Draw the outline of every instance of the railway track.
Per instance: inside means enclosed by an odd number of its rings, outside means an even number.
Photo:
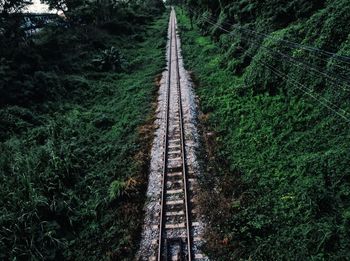
[[[175,10],[172,8],[168,25],[167,70],[163,72],[159,89],[156,125],[157,126],[151,152],[151,159],[144,224],[139,250],[136,256],[137,261],[162,261],[169,260],[188,261],[192,260],[205,261],[210,260],[200,251],[204,243],[202,237],[204,230],[204,222],[199,214],[197,200],[198,187],[197,180],[200,174],[196,153],[198,146],[198,132],[196,126],[196,101],[188,72],[184,69],[182,57],[180,50],[181,46],[180,40],[177,34],[177,24]]]
[[[190,174],[187,167],[183,110],[182,104],[181,87],[179,64],[179,57],[176,17],[174,9],[170,13],[169,29],[168,69],[166,103],[166,114],[165,119],[166,125],[165,134],[162,182],[162,188],[160,200],[159,232],[157,257],[151,259],[160,261],[163,260],[199,260],[204,257],[198,253],[194,244],[194,230],[196,225],[194,209],[191,200],[192,192],[191,194]]]

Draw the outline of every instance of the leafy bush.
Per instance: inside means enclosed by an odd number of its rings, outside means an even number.
[[[321,101],[328,101],[338,108],[337,112],[350,112],[349,91],[343,81],[330,79],[309,69],[311,65],[328,74],[335,72],[337,77],[348,77],[349,65],[345,62],[336,62],[335,57],[310,52],[298,47],[291,47],[277,39],[290,40],[340,54],[349,55],[349,29],[346,25],[350,15],[348,1],[243,1],[225,1],[195,2],[202,13],[209,11],[220,24],[223,18],[244,28],[269,35],[263,38],[236,28],[231,36],[223,32],[219,37],[216,28],[198,17],[198,27],[191,31],[189,19],[178,11],[180,23],[186,30],[181,30],[185,63],[195,75],[199,85],[197,89],[201,104],[204,133],[212,133],[205,137],[208,151],[205,175],[202,182],[205,192],[202,196],[202,206],[211,226],[207,233],[207,251],[214,260],[348,260],[350,242],[348,216],[350,205],[348,194],[350,189],[350,173],[348,169],[350,143],[347,121],[324,106]],[[283,53],[294,59],[309,63],[308,67],[297,62],[289,63],[285,57],[281,57],[278,52]],[[303,84],[317,99],[302,91],[295,81]],[[282,77],[273,73],[271,68],[283,72]],[[197,31],[209,33],[209,37],[202,37]],[[211,39],[218,40],[214,45]]]
[[[136,180],[132,178],[130,178],[126,181],[116,180],[111,183],[109,189],[109,197],[110,201],[115,201],[123,196],[128,196],[130,197],[133,193],[137,192],[137,187],[138,185]]]
[[[144,173],[147,166],[147,157],[138,157],[148,153],[149,141],[138,132],[139,126],[145,123],[151,108],[151,103],[155,94],[154,77],[164,67],[163,50],[165,39],[158,37],[166,31],[167,17],[157,18],[150,14],[148,21],[156,18],[155,22],[135,26],[134,30],[143,36],[141,41],[130,35],[123,38],[109,34],[99,28],[90,26],[78,26],[62,30],[42,32],[31,44],[29,54],[25,55],[25,46],[13,47],[3,50],[5,58],[0,66],[0,105],[0,260],[84,260],[131,260],[135,252],[143,219],[142,211],[146,179]],[[138,64],[128,74],[113,72],[103,72],[91,70],[91,61],[102,41],[108,46],[118,45],[123,54],[133,63],[137,57]],[[120,191],[115,181],[121,181],[126,185]],[[24,54],[22,61],[20,53]]]
[[[125,59],[119,50],[112,46],[111,48],[102,51],[100,55],[92,61],[94,66],[98,68],[99,70],[104,71],[110,71],[108,70],[117,71],[121,71],[125,69],[126,67],[126,61]]]
[[[23,131],[27,130],[36,126],[41,122],[38,117],[38,116],[34,114],[31,110],[21,107],[16,106],[12,106],[0,110],[0,140],[4,140],[10,135],[19,134]]]

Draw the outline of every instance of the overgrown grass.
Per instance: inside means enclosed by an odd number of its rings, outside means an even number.
[[[240,61],[229,53],[225,46],[231,46],[233,39],[222,36],[219,44],[200,34],[197,26],[191,31],[188,17],[179,10],[178,15],[183,45],[184,58],[188,70],[192,70],[197,82],[197,92],[203,114],[201,118],[204,126],[209,153],[204,186],[208,191],[204,198],[203,207],[211,225],[211,230],[207,231],[207,251],[213,260],[344,260],[350,256],[349,249],[350,173],[348,168],[350,143],[350,135],[348,123],[296,88],[291,83],[275,77],[270,71],[257,62],[249,62],[246,69],[235,70]],[[268,57],[261,47],[254,54],[259,59],[263,60],[276,68],[284,68],[290,76],[302,79],[305,70],[294,70],[283,63],[276,63]],[[336,95],[329,85],[320,95],[339,104],[343,109],[350,110],[346,92],[339,91]],[[291,26],[287,31],[293,31],[297,25],[305,29],[319,22],[317,16],[324,15],[325,10],[321,10],[306,23]],[[306,80],[310,87],[317,85],[317,79],[311,77]],[[349,47],[348,42],[343,44],[343,50]],[[266,46],[277,43],[265,42]],[[321,35],[317,41],[323,40]]]
[[[147,180],[148,152],[151,137],[146,137],[143,126],[152,119],[152,105],[156,92],[155,76],[163,70],[167,22],[166,14],[148,26],[137,26],[137,34],[114,35],[97,28],[73,28],[61,33],[57,39],[53,35],[41,36],[30,50],[38,48],[48,67],[41,66],[36,73],[37,81],[33,86],[32,92],[19,97],[25,99],[16,105],[16,99],[11,100],[12,105],[1,108],[0,179],[0,260],[131,260],[136,250],[143,217],[144,192]],[[105,48],[115,46],[121,51],[128,63],[126,72],[101,72],[92,67],[91,60]]]

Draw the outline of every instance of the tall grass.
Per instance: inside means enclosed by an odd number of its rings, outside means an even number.
[[[59,35],[59,42],[52,43],[53,35],[44,35],[35,41],[38,55],[45,57],[54,43],[59,50],[65,49],[65,53],[52,54],[49,67],[50,72],[37,72],[38,83],[34,83],[34,92],[24,97],[40,97],[36,101],[32,100],[28,103],[22,102],[18,105],[8,105],[0,109],[2,124],[0,150],[0,260],[130,260],[135,252],[141,227],[146,177],[147,156],[139,157],[140,153],[147,154],[147,141],[139,131],[140,126],[146,123],[152,112],[152,105],[156,90],[154,78],[163,69],[167,16],[162,16],[147,25],[138,25],[137,34],[118,36],[97,28],[69,29]],[[104,47],[117,46],[130,64],[124,72],[100,71],[93,67],[91,61]],[[45,96],[41,91],[51,92]],[[81,46],[78,52],[76,46]]]

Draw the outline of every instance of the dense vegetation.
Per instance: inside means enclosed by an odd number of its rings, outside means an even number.
[[[147,166],[151,127],[152,105],[156,92],[155,76],[163,69],[167,22],[167,16],[163,16],[163,2],[150,0],[115,3],[107,15],[102,14],[96,22],[91,7],[92,1],[72,1],[77,4],[87,2],[91,5],[76,5],[66,10],[67,16],[64,27],[53,26],[30,38],[25,38],[17,21],[2,9],[0,35],[0,245],[0,260],[130,260],[136,251],[143,217],[144,191],[147,180]],[[8,12],[19,11],[23,1],[4,1]]]
[[[176,1],[183,6],[178,12],[186,66],[193,72],[202,111],[201,120],[207,152],[206,172],[203,181],[203,208],[209,223],[206,249],[212,260],[348,260],[350,255],[350,153],[350,65],[350,6],[347,0],[262,0],[188,0]],[[154,78],[163,68],[167,17],[163,15],[163,2],[158,0],[130,1],[45,0],[52,8],[60,9],[65,15],[64,22],[53,25],[27,39],[21,26],[21,11],[28,1],[6,0],[0,3],[0,260],[130,260],[136,251],[142,220],[149,145],[152,138],[152,104],[156,89]]]
[[[350,133],[349,129],[350,95],[349,76],[350,37],[349,33],[350,6],[347,0],[324,1],[320,0],[264,1],[252,0],[218,1],[182,1],[186,12],[178,11],[185,61],[188,69],[193,71],[203,114],[201,117],[208,147],[208,164],[204,184],[209,192],[204,196],[206,212],[211,229],[207,234],[207,250],[213,260],[346,260],[350,258],[350,169]],[[192,31],[190,18],[195,26]],[[307,45],[315,48],[303,48]],[[229,35],[225,30],[233,32]]]

